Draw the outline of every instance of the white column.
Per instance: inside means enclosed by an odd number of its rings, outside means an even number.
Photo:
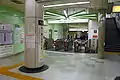
[[[42,28],[43,30],[42,26],[43,25],[38,23],[40,22],[42,23],[43,21],[43,5],[41,4],[36,3],[35,0],[25,0],[25,59],[24,59],[25,61],[24,66],[28,68],[34,68],[41,67],[43,64],[43,60],[41,56],[43,55],[41,55],[42,51]]]
[[[26,73],[35,73],[44,71],[48,69],[48,66],[44,64],[44,60],[42,56],[42,45],[43,33],[42,28],[43,30],[43,5],[39,3],[39,4],[34,1],[36,0],[25,0],[25,51],[24,55],[25,53],[24,60],[24,66],[20,67],[19,70]]]
[[[44,61],[42,53],[42,48],[43,32],[43,11],[44,13],[43,8],[43,6],[40,2],[39,4],[34,1],[36,0],[25,0],[25,45],[24,66],[20,67],[19,70],[26,73],[35,73],[44,71],[48,69],[48,66],[44,64]]]

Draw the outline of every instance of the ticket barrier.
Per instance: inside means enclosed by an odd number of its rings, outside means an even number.
[[[85,53],[90,52],[90,48],[89,45],[88,40],[79,40],[81,41],[75,40],[74,43],[74,52],[78,52],[82,51],[82,47],[85,47],[85,52],[87,52]]]
[[[45,50],[53,48],[54,40],[51,38],[45,38],[43,46]]]
[[[90,53],[90,51],[91,39],[87,40],[85,42],[85,53]]]
[[[75,40],[74,43],[74,52],[78,52],[81,51],[82,45],[82,44],[81,40]]]
[[[64,51],[67,51],[72,50],[73,42],[72,40],[65,40],[64,43]]]
[[[54,47],[56,51],[63,49],[63,40],[61,39],[56,39],[58,40],[54,41],[54,46],[56,47]]]
[[[90,39],[86,41],[85,44],[85,53],[97,53],[98,49],[98,40],[96,39]]]
[[[78,42],[76,41],[74,41],[74,52],[78,52],[79,51],[78,48],[79,50]]]

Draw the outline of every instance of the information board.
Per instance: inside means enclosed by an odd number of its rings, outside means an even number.
[[[13,45],[3,45],[1,46],[0,47],[0,57],[4,57],[9,56],[13,54],[14,54],[13,47]]]
[[[12,26],[11,24],[0,24],[0,45],[3,44],[1,45],[8,44],[12,44],[13,42],[13,33],[12,29],[13,31]]]

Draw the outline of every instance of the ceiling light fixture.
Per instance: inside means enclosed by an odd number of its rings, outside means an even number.
[[[95,14],[87,14],[82,16],[91,17],[97,17],[97,15]]]
[[[57,16],[63,16],[61,15],[50,12],[46,12],[46,14]]]
[[[54,23],[52,24],[59,23],[88,23],[89,20],[87,19],[77,19],[75,20],[48,20],[48,23]]]
[[[68,18],[68,15],[66,11],[67,10],[62,11],[64,12],[66,18],[67,16]]]
[[[69,31],[88,31],[88,29],[82,28],[69,28]]]
[[[17,17],[17,15],[15,14],[12,16]]]
[[[60,4],[52,5],[48,5],[44,6],[45,8],[54,7],[67,6],[72,5],[76,5],[85,4],[89,4],[90,2],[91,1],[88,1],[84,2],[80,2],[72,3]]]
[[[83,11],[85,12],[81,12],[73,15],[72,16],[82,15],[83,14],[87,14],[87,12]]]

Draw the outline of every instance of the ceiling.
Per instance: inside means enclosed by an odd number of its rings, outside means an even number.
[[[108,0],[109,3],[116,2],[120,1],[120,0]]]
[[[56,22],[57,23],[71,23],[71,20],[73,23],[73,20],[77,20],[74,22],[78,22],[79,24],[79,20],[82,19],[97,19],[97,15],[93,13],[94,14],[89,13],[89,8],[92,8],[91,4],[91,0],[90,1],[90,4],[73,5],[61,6],[54,7],[50,8],[52,7],[45,8],[45,14],[44,18],[48,20],[53,20],[51,21],[47,21],[52,23]],[[53,2],[44,1],[44,6],[50,5],[61,4],[69,3],[84,2],[88,2],[89,0],[53,0],[55,1],[50,0]],[[39,3],[40,0],[38,0]]]
[[[12,7],[10,8],[16,9],[20,11],[24,12],[24,0],[0,0],[0,5],[5,6]]]
[[[87,20],[84,21],[83,19],[97,19],[97,15],[94,13],[90,14],[92,13],[89,13],[89,7],[92,5],[88,4],[80,4],[82,5],[77,5],[63,6],[51,7],[45,8],[45,10],[44,14],[45,12],[44,19],[47,19],[48,21],[48,23],[81,23],[79,22],[84,23],[85,21],[85,23],[89,21]],[[65,3],[63,4],[70,2],[68,3],[83,2],[83,0],[73,0],[75,1],[71,0],[64,0],[59,2],[57,2],[57,1],[53,3],[54,2],[45,2],[44,6],[45,4],[45,6],[48,5],[62,4]],[[84,0],[84,2],[86,2],[89,0]]]
[[[85,18],[90,19],[96,19],[97,15],[95,13],[91,13],[89,10],[90,8],[95,9],[106,7],[101,3],[105,3],[104,4],[108,1],[106,0],[43,0],[44,1],[44,5],[46,5],[44,6],[57,4],[70,3],[81,2],[90,1],[90,4],[77,5],[65,6],[59,7],[45,8],[45,18],[48,19],[56,19],[54,20],[58,19],[56,20],[65,19],[63,20],[67,19],[70,19],[72,16],[72,19],[77,19],[75,18],[79,19],[83,18],[81,19],[87,19]],[[7,6],[20,11],[24,13],[24,6],[25,0],[0,0],[0,5]],[[67,17],[64,12],[64,10],[67,14]],[[37,0],[40,1],[41,1],[41,0]]]
[[[70,8],[74,8],[72,7],[77,8],[75,7],[80,8],[99,8],[103,6],[102,4],[103,2],[104,1],[104,3],[108,0],[42,0],[43,1],[45,1],[44,5],[48,5],[57,4],[70,3],[81,2],[85,1],[83,2],[88,1],[90,1],[90,4],[80,5],[67,6],[57,7],[51,8],[54,9],[59,9],[57,8],[61,9],[65,9],[69,7]],[[21,11],[24,11],[24,1],[26,0],[0,0],[0,5],[5,5],[6,6],[13,7]],[[37,1],[41,1],[41,0],[37,0]]]

